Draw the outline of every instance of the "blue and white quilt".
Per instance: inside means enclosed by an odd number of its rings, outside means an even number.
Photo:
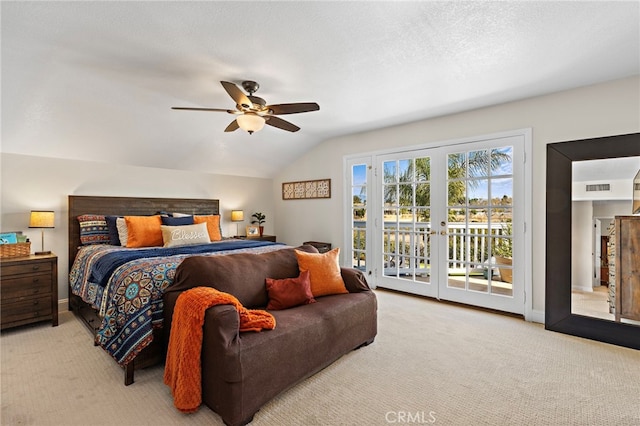
[[[125,365],[136,357],[153,339],[153,329],[161,327],[163,320],[163,292],[173,281],[177,268],[184,258],[195,255],[204,256],[222,255],[246,252],[263,253],[288,247],[279,243],[250,240],[227,240],[208,244],[170,248],[148,248],[134,249],[102,244],[85,246],[80,248],[69,275],[71,291],[97,310],[102,322],[96,337],[96,342],[110,354],[121,365]]]

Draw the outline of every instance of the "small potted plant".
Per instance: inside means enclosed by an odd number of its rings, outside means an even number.
[[[251,224],[258,224],[259,228],[259,234],[262,238],[264,229],[263,223],[266,221],[266,217],[263,213],[259,212],[255,212],[257,213],[253,213],[251,217],[254,219],[251,222]]]
[[[508,283],[512,283],[512,268],[500,268],[500,265],[505,265],[512,266],[512,247],[513,241],[509,239],[500,238],[493,248],[493,254],[501,276],[501,280]],[[511,221],[503,227],[503,235],[513,236]]]

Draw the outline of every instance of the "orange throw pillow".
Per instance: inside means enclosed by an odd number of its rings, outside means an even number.
[[[295,250],[297,260],[300,271],[309,271],[311,291],[314,297],[327,295],[348,293],[340,272],[339,259],[339,248],[336,248],[326,253],[309,253]]]
[[[220,228],[220,215],[208,215],[206,216],[194,216],[194,224],[205,223],[207,224],[207,228],[209,235],[211,241],[220,241],[222,238]]]
[[[138,248],[139,247],[144,247],[163,246],[163,239],[161,229],[161,218],[158,214],[154,216],[125,216],[124,218],[127,228],[127,238],[126,247]]]

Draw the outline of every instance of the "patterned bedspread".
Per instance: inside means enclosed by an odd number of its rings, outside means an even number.
[[[69,275],[71,291],[97,310],[103,322],[97,333],[96,342],[108,352],[122,366],[135,358],[140,351],[150,344],[153,339],[153,329],[162,326],[163,316],[163,294],[168,285],[172,283],[177,268],[184,258],[195,255],[211,256],[245,252],[262,253],[281,249],[288,246],[275,243],[247,241],[241,246],[232,243],[227,250],[220,250],[219,243],[211,243],[213,252],[164,256],[161,249],[152,257],[144,257],[127,262],[117,267],[104,287],[90,280],[92,267],[104,257],[119,251],[139,250],[107,245],[91,245],[80,248]]]

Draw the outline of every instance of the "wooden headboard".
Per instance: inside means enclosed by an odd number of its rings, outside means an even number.
[[[68,200],[68,230],[69,270],[71,270],[80,242],[80,229],[77,216],[84,214],[113,215],[152,215],[160,211],[205,215],[219,214],[219,199],[188,199],[166,198],[118,197],[92,196],[79,196],[69,195]]]

